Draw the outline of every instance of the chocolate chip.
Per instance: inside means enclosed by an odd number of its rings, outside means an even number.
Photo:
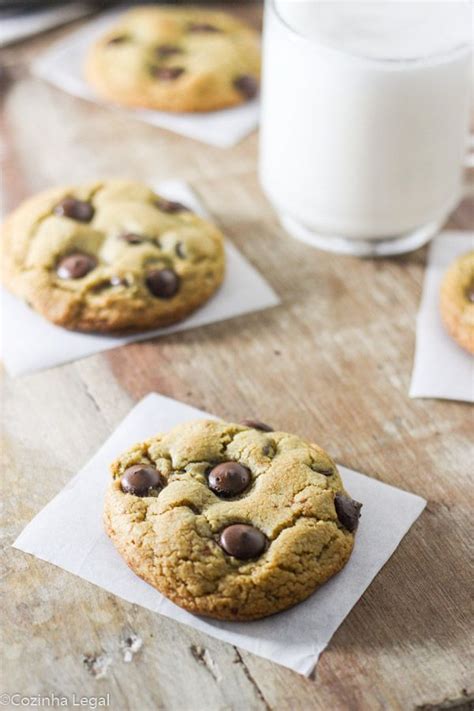
[[[158,298],[166,299],[170,299],[178,292],[180,284],[180,277],[171,269],[165,268],[163,269],[156,269],[149,272],[146,277],[146,284],[151,293]]]
[[[175,252],[178,257],[182,259],[184,259],[186,256],[183,243],[181,242],[177,242],[175,246]]]
[[[77,252],[65,256],[58,262],[56,269],[57,275],[62,279],[78,279],[82,278],[95,268],[97,264],[97,260],[91,255],[79,252]]]
[[[131,233],[124,233],[120,235],[120,238],[129,244],[140,244],[147,240],[147,237],[144,236],[139,234],[130,232]]]
[[[274,457],[276,453],[275,447],[273,443],[266,443],[262,448],[262,454],[267,457]]]
[[[126,35],[118,35],[116,36],[111,38],[107,43],[109,45],[117,45],[122,44],[128,41],[129,41],[130,37]]]
[[[163,44],[158,46],[155,50],[155,54],[160,58],[165,58],[176,54],[180,54],[184,51],[181,48],[175,45],[167,44]]]
[[[160,491],[166,484],[166,482],[159,472],[152,466],[142,464],[138,464],[127,468],[121,478],[121,487],[123,492],[143,497],[148,496],[155,491]]]
[[[89,222],[92,220],[94,213],[94,209],[90,202],[79,200],[72,197],[65,197],[54,209],[54,213],[59,216],[68,218],[83,222]]]
[[[258,557],[264,550],[266,546],[266,537],[261,531],[251,525],[241,524],[232,524],[224,529],[221,533],[220,538],[220,544],[224,551],[230,555],[240,559],[249,559]]]
[[[251,428],[266,432],[270,432],[274,431],[272,427],[260,421],[251,419],[245,419],[241,421],[241,424],[249,428]]]
[[[165,81],[171,81],[176,79],[184,72],[184,68],[180,67],[152,67],[151,70],[152,75],[156,78]]]
[[[249,469],[237,462],[228,461],[218,465],[211,470],[208,477],[209,487],[213,492],[223,497],[230,497],[243,493],[249,484],[251,477]]]
[[[248,75],[241,75],[234,80],[233,84],[236,89],[240,92],[248,99],[254,98],[258,91],[258,83],[254,76]]]
[[[350,532],[356,531],[358,525],[358,521],[360,517],[360,511],[362,504],[343,494],[337,493],[334,500],[337,516],[341,524]]]
[[[469,302],[474,303],[474,282],[473,282],[466,288],[465,292],[465,296]]]
[[[223,31],[214,25],[207,23],[190,23],[188,26],[188,31],[192,33],[219,33]]]
[[[167,200],[164,198],[160,198],[156,201],[156,205],[162,212],[173,214],[181,212],[188,212],[191,210],[181,203],[180,202]]]

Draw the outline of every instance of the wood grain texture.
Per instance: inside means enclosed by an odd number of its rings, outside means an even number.
[[[62,29],[5,51],[0,62],[7,68],[2,116],[2,208],[7,211],[30,193],[56,183],[81,181],[100,176],[122,176],[151,182],[177,176],[190,182],[225,233],[266,277],[283,300],[279,308],[130,346],[22,378],[3,378],[4,495],[2,596],[3,640],[0,693],[94,695],[110,693],[112,709],[138,711],[309,710],[366,711],[472,707],[474,662],[470,637],[469,559],[471,544],[472,409],[463,403],[408,399],[416,320],[427,250],[390,260],[358,260],[315,251],[286,237],[259,188],[256,176],[256,135],[225,152],[139,123],[122,114],[76,100],[30,76],[27,65],[51,40],[70,31]],[[9,547],[20,531],[90,457],[138,399],[150,391],[157,391],[232,420],[254,415],[319,442],[340,462],[428,498],[428,507],[337,632],[310,680],[122,600],[64,572]],[[469,197],[450,220],[453,228],[473,228],[473,175],[466,176]],[[127,648],[137,635],[143,644],[128,662]],[[258,24],[258,6],[240,9]]]

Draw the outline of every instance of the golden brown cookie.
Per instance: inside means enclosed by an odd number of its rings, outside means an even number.
[[[177,8],[144,6],[133,9],[123,14],[116,23],[88,52],[85,69],[86,77],[101,97],[122,105],[180,112],[208,111],[241,104],[257,94],[260,71],[260,50],[258,33],[233,16],[223,12],[193,8]]]
[[[442,320],[448,332],[461,347],[474,354],[474,250],[457,259],[449,268],[444,277],[441,288],[440,308]]]
[[[192,612],[220,619],[239,620],[257,619],[285,609],[303,600],[344,566],[351,554],[361,506],[346,494],[334,462],[321,448],[292,434],[277,432],[260,422],[248,421],[244,424],[202,420],[190,422],[131,447],[111,465],[112,480],[106,495],[104,517],[106,531],[131,569],[175,603]]]
[[[37,195],[20,205],[7,219],[2,229],[2,278],[7,287],[53,323],[75,330],[97,332],[134,332],[169,325],[182,319],[204,303],[216,290],[222,281],[224,273],[223,237],[216,227],[187,209],[184,205],[164,199],[142,184],[124,181],[109,180],[80,186],[56,188]]]

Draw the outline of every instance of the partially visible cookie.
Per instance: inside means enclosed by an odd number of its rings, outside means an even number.
[[[223,12],[193,8],[177,8],[144,6],[133,9],[123,14],[118,21],[89,51],[85,68],[86,78],[99,94],[110,101],[129,106],[179,112],[192,112],[207,111],[237,105],[254,97],[258,90],[260,71],[260,50],[258,33],[233,16]]]
[[[79,186],[56,188],[37,195],[20,205],[7,219],[2,229],[2,280],[7,287],[53,323],[75,330],[97,332],[134,332],[169,325],[182,319],[204,303],[216,290],[222,281],[224,273],[223,237],[217,228],[179,203],[164,199],[143,184],[125,181],[110,180]]]
[[[460,346],[474,354],[474,250],[457,259],[449,268],[444,277],[441,288],[440,309],[443,322],[448,332]]]
[[[361,506],[345,492],[335,464],[321,448],[294,435],[276,431],[257,421],[247,421],[246,425],[206,420],[188,422],[129,448],[111,465],[112,479],[105,500],[104,519],[106,531],[131,569],[176,604],[192,612],[220,619],[249,620],[267,616],[301,602],[345,565],[351,554]]]

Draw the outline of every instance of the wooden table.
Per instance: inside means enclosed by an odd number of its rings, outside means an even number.
[[[365,260],[330,255],[309,248],[286,237],[258,186],[256,171],[257,135],[230,150],[220,150],[142,124],[123,115],[73,98],[28,75],[28,60],[69,29],[57,31],[2,52],[2,79],[6,92],[3,114],[3,205],[8,210],[29,194],[53,184],[85,181],[98,176],[126,176],[149,182],[179,176],[192,184],[223,231],[265,276],[281,297],[282,305],[268,311],[126,347],[22,378],[4,378],[5,499],[3,596],[4,656],[0,693],[110,696],[110,707],[122,711],[314,710],[352,711],[472,708],[474,695],[472,646],[469,637],[469,550],[472,539],[469,477],[473,451],[469,449],[470,408],[466,404],[408,398],[415,339],[415,323],[426,258],[426,249],[397,259]],[[8,547],[28,521],[59,491],[96,450],[139,398],[154,390],[236,421],[252,414],[317,441],[340,462],[429,499],[428,507],[339,629],[310,679],[123,601],[63,571]],[[473,224],[473,201],[457,211],[450,224],[463,228]],[[124,658],[128,642],[136,634],[144,644],[128,663]],[[258,24],[259,7],[247,7],[244,12]]]

